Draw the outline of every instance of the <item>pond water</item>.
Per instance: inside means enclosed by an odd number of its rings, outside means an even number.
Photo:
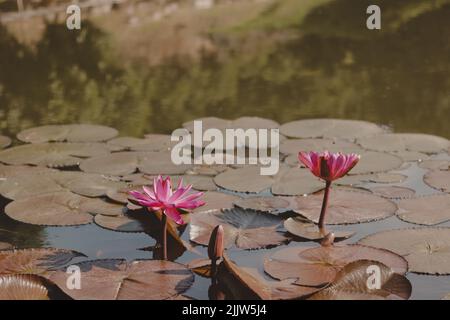
[[[104,124],[117,128],[122,135],[141,136],[147,132],[169,133],[186,121],[205,116],[232,118],[248,115],[270,118],[283,123],[291,120],[323,117],[367,120],[389,126],[396,132],[417,132],[434,134],[450,138],[450,41],[450,1],[378,1],[383,13],[382,31],[370,31],[365,28],[365,9],[369,2],[360,0],[306,1],[304,7],[288,0],[255,5],[257,15],[203,31],[196,35],[207,42],[214,49],[194,53],[187,57],[181,52],[150,62],[129,52],[139,48],[126,49],[124,38],[132,27],[121,19],[121,9],[113,14],[114,22],[123,23],[124,34],[117,34],[122,27],[111,28],[104,18],[94,18],[84,22],[81,32],[68,32],[64,24],[46,23],[43,32],[32,45],[22,42],[8,27],[0,25],[0,134],[13,136],[22,129],[43,124],[86,123]],[[107,258],[150,259],[154,253],[140,249],[155,246],[155,240],[144,233],[125,233],[109,231],[92,224],[76,227],[41,227],[15,222],[2,213],[0,217],[0,241],[10,242],[18,247],[34,247],[47,246],[77,250],[87,255],[88,259]],[[450,292],[450,276],[440,277],[407,273],[413,287],[412,299],[439,299]],[[394,217],[376,222],[338,227],[347,230],[357,231],[357,235],[346,241],[350,243],[376,231],[415,226]],[[240,264],[261,268],[262,257],[277,249],[248,251],[231,250],[229,255]],[[400,185],[413,187],[421,194],[436,193],[422,183],[423,171],[414,164],[404,172],[413,177]],[[207,299],[210,280],[196,276],[195,284],[185,294],[196,299]],[[179,18],[176,14],[165,19],[175,19],[174,23],[161,24],[169,37],[175,37],[172,30]],[[199,256],[186,251],[177,261],[186,263]],[[180,13],[195,18],[198,13],[191,8],[180,7]],[[137,34],[136,43],[152,42],[147,33]],[[229,12],[240,11],[241,2],[224,7]],[[158,29],[158,22],[143,22],[142,27]],[[210,12],[212,19],[222,9],[220,4]],[[188,242],[188,228],[182,238]],[[185,22],[184,29],[190,30],[189,22]],[[1,209],[9,202],[3,198]],[[288,246],[299,246],[294,240]],[[197,248],[206,255],[204,247]]]

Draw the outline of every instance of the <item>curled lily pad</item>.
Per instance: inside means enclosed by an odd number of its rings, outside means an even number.
[[[424,177],[424,182],[431,187],[440,191],[450,193],[450,170],[446,171],[440,170],[435,170],[428,172]]]
[[[386,153],[380,152],[368,151],[361,153],[361,158],[357,165],[352,169],[351,174],[365,174],[383,172],[399,168],[403,163],[402,159],[394,155]]]
[[[381,186],[379,187],[374,187],[370,189],[374,194],[387,198],[391,199],[395,199],[410,198],[414,196],[416,192],[412,189],[403,187],[395,186]]]
[[[390,250],[402,256],[408,261],[409,271],[417,273],[434,274],[442,275],[450,274],[450,228],[432,228],[428,227],[423,228],[399,229],[379,232],[368,236],[359,241],[359,243],[385,249]]]
[[[34,275],[26,274],[28,275],[0,275],[0,300],[49,300],[49,292],[47,288],[47,282],[44,278]]]
[[[448,160],[428,160],[421,162],[419,165],[420,168],[432,170],[450,170],[450,161]]]
[[[253,210],[276,214],[280,212],[286,211],[290,210],[290,202],[288,199],[281,197],[250,197],[248,198],[243,198],[238,200],[234,202],[235,206],[236,206],[245,210]]]
[[[59,167],[76,166],[85,158],[99,156],[109,154],[109,150],[104,144],[96,143],[38,143],[40,144],[22,145],[6,149],[0,152],[0,161],[7,164],[18,165],[28,164],[35,165],[53,167]]]
[[[377,261],[369,260],[359,260],[349,263],[340,270],[332,284],[326,288],[311,296],[308,300],[381,300],[402,299],[406,300],[410,297],[412,290],[411,284],[405,276],[395,273],[392,269]],[[378,272],[379,280],[378,284],[375,283],[373,289],[367,284],[370,283],[371,270]],[[376,284],[379,288],[375,287]]]
[[[93,199],[80,196],[69,192],[63,191],[48,194],[44,194],[32,197],[16,200],[8,204],[5,208],[5,213],[12,219],[26,223],[37,225],[58,226],[66,226],[79,225],[91,223],[95,214],[102,214],[119,215],[122,209],[122,205],[114,205],[103,201],[99,199]]]
[[[280,128],[280,132],[284,135],[291,138],[338,138],[352,140],[361,137],[369,136],[386,132],[383,128],[373,123],[364,121],[352,120],[330,119],[309,119],[307,120],[301,120],[285,123]]]
[[[442,223],[450,220],[450,195],[439,194],[437,195],[433,195],[414,198],[407,199],[403,199],[398,202],[398,207],[397,216],[403,220],[412,223],[426,225],[433,225]]]
[[[450,141],[444,138],[436,136],[425,134],[401,133],[387,133],[383,134],[360,138],[357,142],[367,149],[372,150],[389,152],[398,151],[415,151],[425,153],[438,153],[447,149],[450,145]]]
[[[317,288],[296,285],[290,280],[279,281],[266,279],[259,271],[253,268],[243,267],[237,266],[225,253],[224,258],[224,266],[228,272],[219,274],[220,276],[231,274],[236,279],[253,295],[257,298],[265,300],[282,300],[299,299],[318,291]],[[248,294],[240,288],[238,288],[234,291],[237,298],[248,299]],[[226,278],[222,281],[228,285],[235,283]],[[220,277],[218,281],[222,280]]]
[[[51,248],[38,248],[34,249],[22,249],[6,250],[0,251],[0,275],[11,274],[31,274],[47,276],[53,271],[66,265],[74,258],[84,256],[80,253],[70,250]]]
[[[31,128],[21,131],[17,136],[18,139],[24,142],[31,143],[36,143],[64,141],[71,142],[92,142],[105,141],[114,137],[119,133],[116,129],[100,125],[80,124],[71,124],[67,125],[49,125]]]
[[[358,145],[354,143],[350,142],[346,140],[328,139],[287,139],[282,142],[280,146],[280,152],[284,154],[292,154],[297,155],[301,151],[327,151],[331,152],[352,153],[361,153],[365,150]]]
[[[234,246],[243,249],[256,249],[276,246],[286,242],[289,240],[280,230],[282,219],[276,216],[253,211],[247,211],[239,209],[231,209],[233,210],[214,211],[203,213],[196,213],[191,216],[190,236],[190,240],[201,245],[208,245],[211,234],[214,228],[219,224],[223,226],[224,230],[224,247],[228,248]]]
[[[186,291],[194,283],[194,276],[192,272],[181,264],[168,261],[154,260],[147,260],[135,261],[128,263],[123,260],[94,260],[76,264],[81,268],[81,276],[82,282],[81,289],[77,290],[71,290],[66,287],[67,277],[65,270],[61,270],[54,273],[50,278],[63,291],[74,299],[79,300],[162,300],[172,298]]]
[[[11,139],[9,137],[0,135],[0,149],[2,149],[8,147],[11,143]]]
[[[298,237],[309,240],[313,240],[315,241],[324,239],[331,231],[334,235],[335,241],[344,240],[349,238],[353,236],[356,232],[344,231],[324,230],[320,230],[316,224],[308,222],[303,219],[299,219],[297,216],[293,218],[289,218],[284,222],[284,226],[288,232]]]
[[[172,144],[170,135],[156,134],[149,134],[143,139],[132,137],[120,137],[112,139],[107,142],[108,145],[120,148],[121,150],[134,151],[166,151],[171,149]]]
[[[327,211],[327,216],[326,220],[328,224],[349,224],[373,221],[383,219],[394,215],[397,209],[396,204],[389,200],[369,193],[336,189],[332,189],[330,193],[329,204]],[[318,222],[323,200],[323,191],[306,197],[294,197],[295,207],[294,211],[314,222]]]
[[[337,245],[333,246],[324,246],[312,248],[296,247],[282,249],[277,251],[265,260],[264,265],[264,270],[270,275],[276,279],[282,280],[287,279],[296,279],[295,283],[299,285],[314,286],[323,286],[332,282],[340,271],[349,263],[360,260],[369,259],[381,262],[393,269],[395,273],[404,274],[407,270],[407,263],[404,258],[390,251],[359,245]]]

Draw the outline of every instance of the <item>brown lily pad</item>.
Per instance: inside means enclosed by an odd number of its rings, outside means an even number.
[[[224,172],[218,175],[214,178],[214,182],[220,187],[230,190],[239,192],[254,193],[258,193],[270,188],[274,181],[273,177],[269,176],[260,175],[260,168],[255,166],[247,166],[242,168],[236,169],[231,169]]]
[[[383,128],[373,123],[364,121],[352,120],[330,119],[309,119],[307,120],[301,120],[285,123],[280,128],[280,132],[284,135],[291,138],[337,138],[351,140],[362,137],[371,136],[375,134],[379,134],[385,132]]]
[[[430,156],[424,153],[415,151],[409,151],[403,150],[405,151],[398,151],[392,152],[392,154],[400,158],[405,162],[420,162],[428,160]]]
[[[118,147],[120,150],[129,151],[165,151],[170,150],[173,144],[171,141],[171,135],[155,134],[149,134],[143,139],[132,137],[120,137],[109,140],[107,144],[114,147]]]
[[[213,177],[200,175],[192,175],[186,174],[188,175],[178,176],[172,176],[172,183],[173,185],[177,185],[179,181],[179,179],[183,178],[183,185],[192,185],[193,188],[200,191],[212,191],[217,190],[217,186],[215,184],[213,180]]]
[[[425,134],[401,133],[387,133],[383,134],[360,138],[357,142],[367,149],[372,150],[388,152],[401,151],[415,151],[425,153],[438,153],[447,149],[450,145],[450,141],[444,138],[436,136]]]
[[[337,245],[324,247],[325,246],[311,248],[297,247],[288,248],[279,250],[264,261],[264,270],[270,275],[276,279],[280,280],[289,279],[296,279],[295,283],[299,285],[313,286],[317,287],[326,285],[332,282],[340,271],[349,263],[360,260],[369,259],[381,262],[393,269],[395,273],[404,274],[407,270],[407,263],[404,258],[390,251],[359,245]]]
[[[85,172],[92,173],[104,174],[109,175],[125,175],[130,174],[135,172],[139,163],[139,153],[133,152],[120,152],[112,154],[96,157],[82,161],[80,165],[80,169]]]
[[[398,202],[398,207],[397,216],[402,220],[412,223],[424,225],[436,225],[450,220],[450,195],[439,194],[437,195],[433,195],[407,199],[403,199]]]
[[[359,243],[385,249],[390,250],[402,256],[408,261],[409,271],[417,273],[445,275],[450,274],[450,228],[429,228],[421,228],[401,229],[385,231],[380,232],[370,235],[359,241]]]
[[[409,188],[396,186],[382,186],[378,187],[374,187],[370,189],[374,194],[390,199],[400,199],[409,198],[413,197],[416,193],[415,190]]]
[[[397,209],[396,204],[389,200],[369,193],[343,190],[336,189],[332,189],[329,198],[329,204],[326,215],[326,224],[347,224],[367,222],[383,219],[394,215]],[[294,197],[295,209],[294,211],[314,222],[318,222],[323,200],[323,192],[321,192],[305,197]]]
[[[296,236],[304,239],[316,241],[324,239],[331,231],[334,235],[334,240],[338,241],[347,239],[353,236],[356,232],[346,231],[337,231],[328,229],[325,231],[320,230],[317,225],[313,223],[307,222],[303,219],[296,217],[293,218],[289,218],[284,221],[284,226],[288,232]]]
[[[350,186],[355,185],[359,185],[367,183],[381,183],[385,184],[400,183],[406,180],[408,176],[402,175],[404,174],[392,173],[387,172],[385,173],[365,174],[347,175],[335,181],[336,184],[341,185],[345,185]]]
[[[10,249],[14,247],[9,243],[4,242],[0,242],[0,250]]]
[[[267,300],[284,300],[299,299],[318,291],[317,288],[295,285],[291,279],[280,281],[266,279],[259,271],[253,268],[243,267],[237,266],[225,253],[224,258],[224,266],[227,270],[227,275],[230,273],[237,280],[258,299]],[[241,290],[241,288],[237,288],[235,291],[236,298],[248,299],[248,296],[246,292]],[[233,284],[234,281],[226,281],[229,279],[223,279],[226,284]]]
[[[63,191],[61,192],[45,194],[13,201],[5,207],[5,213],[12,219],[26,223],[37,225],[56,226],[69,226],[86,224],[91,223],[95,214],[99,214],[120,215],[123,205],[116,205],[105,202],[99,199],[93,199],[80,196],[69,192]]]
[[[8,147],[11,143],[12,142],[10,138],[6,136],[0,135],[0,149],[2,149]]]
[[[265,212],[275,214],[286,211],[290,210],[290,201],[283,197],[251,197],[247,198],[243,198],[238,200],[234,202],[235,206],[236,206],[245,210],[252,210]]]
[[[147,260],[135,261],[128,263],[123,260],[95,260],[93,261],[88,261],[77,264],[81,270],[81,289],[77,290],[69,290],[66,285],[67,277],[65,270],[61,270],[53,274],[50,278],[59,288],[74,299],[79,300],[162,300],[172,298],[186,291],[194,283],[194,276],[192,272],[181,264],[168,261],[154,260]]]
[[[331,285],[315,294],[310,297],[309,300],[386,300],[396,300],[400,299],[407,300],[411,296],[412,288],[411,284],[407,278],[402,275],[395,273],[392,269],[377,261],[367,260],[358,260],[348,264],[339,272]],[[368,285],[370,268],[375,270],[379,270],[379,288],[370,288]]]
[[[247,211],[239,209],[233,209],[231,210],[213,211],[205,213],[196,213],[191,216],[190,235],[190,240],[201,245],[208,245],[211,234],[213,230],[217,225],[221,224],[224,229],[224,248],[235,247],[243,249],[256,249],[276,246],[285,243],[289,240],[280,230],[282,219],[276,216],[253,211]]]
[[[0,275],[11,274],[31,274],[47,276],[53,271],[66,265],[73,259],[77,257],[83,256],[82,254],[71,250],[48,248],[38,248],[34,249],[24,249],[4,250],[0,251]]]
[[[18,139],[24,142],[31,143],[56,142],[92,142],[105,141],[114,137],[119,133],[116,129],[100,125],[80,124],[71,124],[67,125],[49,125],[31,128],[21,131],[17,136]]]
[[[187,267],[195,273],[203,277],[210,278],[211,276],[211,260],[209,259],[203,258],[199,258],[191,261],[187,264]]]
[[[209,212],[225,209],[232,209],[234,206],[234,202],[241,198],[235,195],[212,191],[208,191],[203,194],[202,199],[206,204],[193,210],[193,214]]]
[[[419,165],[420,168],[432,170],[450,170],[450,161],[448,160],[428,160],[421,162]]]
[[[183,127],[193,133],[194,127],[194,121],[202,121],[202,126],[203,130],[211,128],[215,128],[220,130],[231,129],[238,129],[236,128],[245,129],[275,129],[279,127],[278,123],[272,120],[258,117],[243,117],[233,120],[223,119],[215,117],[205,117],[184,123]]]
[[[428,172],[424,177],[424,182],[431,187],[440,191],[450,193],[450,170],[446,171],[440,170],[435,170]]]
[[[358,145],[354,143],[350,142],[346,140],[330,139],[285,139],[280,145],[280,152],[284,154],[292,154],[297,156],[300,151],[308,152],[311,151],[321,152],[324,151],[334,152],[349,153],[361,153],[365,150]]]
[[[382,152],[367,151],[360,154],[361,158],[357,165],[351,170],[351,174],[365,174],[383,172],[399,168],[403,163],[402,159],[394,155]]]
[[[0,300],[49,300],[49,293],[47,287],[47,281],[43,278],[36,275],[29,275],[4,275],[0,276]]]
[[[278,174],[275,177],[274,182],[271,187],[272,194],[277,195],[293,196],[298,195],[310,194],[318,191],[323,189],[325,185],[323,181],[312,175],[310,171],[306,169],[280,167]]]
[[[109,216],[98,214],[94,217],[94,222],[101,227],[109,230],[123,232],[144,232],[145,229],[141,222],[137,220],[132,218],[129,216],[124,214],[117,216]]]
[[[0,161],[7,164],[16,165],[26,165],[24,164],[53,167],[60,167],[77,166],[85,158],[105,155],[109,154],[109,150],[104,144],[98,143],[41,143],[37,144],[30,144],[17,146],[0,151]]]

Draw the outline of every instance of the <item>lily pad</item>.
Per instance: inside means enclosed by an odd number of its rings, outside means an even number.
[[[423,228],[399,229],[379,232],[368,236],[359,241],[359,243],[385,249],[390,250],[402,256],[408,261],[409,271],[417,273],[444,275],[450,274],[450,228],[432,228]]]
[[[214,182],[219,186],[226,189],[239,192],[254,193],[258,193],[270,188],[274,181],[273,177],[269,176],[260,175],[260,168],[255,166],[247,166],[242,168],[236,169],[231,169],[224,172],[218,175],[214,178]]]
[[[104,174],[109,175],[125,175],[130,174],[135,172],[139,163],[139,153],[131,152],[120,152],[112,154],[96,157],[82,161],[80,165],[80,169],[85,172],[92,173]]]
[[[335,241],[344,240],[349,238],[353,236],[356,232],[346,231],[339,231],[331,230],[321,231],[316,224],[307,222],[303,219],[299,219],[297,216],[293,218],[289,218],[284,222],[284,226],[288,232],[296,236],[304,239],[316,241],[321,240],[327,236],[329,232],[333,232]]]
[[[194,276],[192,272],[181,264],[168,261],[154,260],[147,260],[135,261],[128,263],[123,260],[95,260],[93,261],[88,261],[77,264],[81,270],[81,276],[82,282],[81,289],[77,290],[69,290],[66,285],[67,277],[65,270],[60,270],[53,274],[50,278],[59,288],[74,299],[79,300],[162,300],[172,298],[186,291],[194,283]]]
[[[41,277],[34,275],[2,275],[0,278],[0,300],[49,300],[49,293],[46,284],[47,284],[45,279]]]
[[[346,224],[359,223],[380,220],[394,215],[397,209],[396,204],[389,200],[369,193],[343,190],[336,189],[332,189],[330,193],[329,203],[326,220],[327,224]],[[306,197],[294,197],[295,209],[294,211],[314,222],[318,222],[323,200],[323,191]]]
[[[282,249],[277,251],[268,258],[265,259],[264,266],[264,270],[271,276],[278,280],[291,279],[296,279],[295,283],[299,285],[312,286],[318,287],[326,285],[332,282],[340,271],[349,263],[360,260],[369,259],[381,262],[393,269],[395,273],[404,274],[407,270],[407,263],[404,258],[390,251],[359,245],[335,245],[324,247],[324,246],[312,248],[296,247]]]
[[[8,147],[11,143],[12,142],[10,138],[9,137],[0,135],[0,149],[2,149]]]
[[[22,165],[26,164],[53,167],[58,167],[77,166],[85,158],[106,155],[110,153],[106,145],[98,143],[40,143],[38,144],[30,144],[17,146],[0,151],[0,161],[7,164],[16,165]]]
[[[432,135],[425,134],[405,133],[387,133],[368,137],[359,138],[357,142],[367,149],[372,150],[389,152],[400,151],[413,151],[425,153],[438,153],[448,149],[450,145],[450,141],[444,138]]]
[[[351,174],[365,174],[383,172],[399,168],[403,164],[403,160],[398,157],[388,153],[367,151],[362,153],[361,154],[361,158],[357,165],[352,169]]]
[[[178,176],[172,176],[172,179],[173,185],[176,185],[182,177],[184,185],[185,184],[192,185],[193,188],[200,191],[212,191],[217,190],[217,187],[213,180],[213,177],[200,175],[192,175],[186,174],[188,175]]]
[[[24,142],[31,143],[56,142],[92,142],[105,141],[114,137],[119,133],[116,129],[100,125],[80,124],[71,124],[67,125],[49,125],[31,128],[21,131],[17,136],[18,139]]]
[[[409,151],[403,150],[405,151],[400,151],[392,152],[393,155],[397,156],[406,162],[412,162],[416,161],[419,162],[428,160],[430,157],[430,156],[424,153],[415,151]]]
[[[397,216],[401,219],[407,222],[424,225],[436,225],[450,220],[450,195],[439,194],[437,195],[433,195],[414,198],[407,199],[403,199],[398,202],[398,207]]]
[[[398,199],[409,198],[413,197],[416,193],[415,190],[408,188],[396,186],[382,186],[378,187],[374,187],[370,189],[374,194],[390,199]]]
[[[432,170],[450,170],[450,161],[448,160],[428,160],[421,162],[419,165],[420,168]]]
[[[259,271],[253,268],[243,267],[237,266],[225,253],[224,258],[224,266],[227,270],[227,276],[230,272],[235,279],[236,279],[257,298],[264,300],[282,300],[299,299],[318,291],[317,288],[296,285],[290,280],[279,281],[266,279]],[[239,288],[235,290],[238,298],[248,299],[248,295]],[[229,285],[233,284],[234,281],[226,281],[229,279],[224,279],[224,282]]]
[[[280,148],[280,152],[284,154],[292,154],[297,155],[301,151],[307,151],[305,152],[314,151],[327,151],[331,152],[352,153],[361,153],[365,150],[358,145],[354,143],[350,142],[346,140],[328,139],[287,139],[281,143]]]
[[[348,264],[337,274],[336,278],[331,285],[310,297],[309,300],[388,300],[409,299],[412,291],[412,286],[408,279],[402,275],[395,273],[392,269],[377,261],[367,260],[359,260]],[[375,267],[379,270],[379,288],[369,288],[368,283],[370,274],[367,273],[369,269]]]
[[[202,199],[206,204],[193,210],[193,214],[210,212],[225,209],[232,209],[234,206],[234,202],[241,198],[235,195],[219,192],[209,191],[204,193]]]
[[[123,214],[118,216],[109,216],[98,214],[94,217],[94,222],[101,227],[109,230],[123,232],[144,232],[145,228],[140,221],[132,218],[128,215]]]
[[[431,187],[440,191],[450,193],[450,170],[446,171],[440,170],[435,170],[428,172],[424,177],[424,182]]]
[[[291,204],[289,200],[283,197],[251,197],[247,198],[243,198],[238,200],[234,202],[235,206],[236,206],[245,210],[252,210],[265,212],[275,214],[286,211],[290,211],[290,204]]]
[[[371,136],[375,134],[379,134],[385,132],[385,129],[373,123],[364,121],[352,120],[330,119],[309,119],[307,120],[301,120],[285,123],[280,128],[280,132],[284,135],[291,138],[337,138],[351,140],[362,137]]]
[[[69,192],[63,191],[60,192],[45,194],[13,201],[5,207],[5,213],[12,219],[26,223],[37,225],[56,226],[69,226],[86,224],[91,223],[95,214],[100,214],[119,215],[122,209],[122,205],[116,205],[105,202],[99,199],[93,199],[80,196]]]
[[[207,117],[196,119],[196,121],[202,121],[202,126],[203,130],[211,128],[215,128],[220,130],[231,129],[236,129],[238,128],[246,130],[247,129],[275,129],[279,127],[278,123],[272,120],[258,117],[243,117],[233,120],[223,119],[215,117]],[[183,124],[183,127],[193,133],[194,127],[194,120]]]
[[[224,247],[229,248],[234,246],[243,249],[256,249],[277,246],[290,240],[280,231],[282,219],[276,216],[253,211],[247,211],[239,209],[230,209],[232,210],[215,211],[204,213],[196,213],[191,216],[190,235],[190,240],[201,245],[208,245],[211,234],[213,230],[217,225],[221,224],[224,229]]]
[[[203,258],[199,258],[191,261],[187,264],[187,267],[195,273],[203,277],[210,278],[211,276],[211,260],[209,259]]]
[[[380,183],[387,184],[396,183],[400,183],[406,180],[408,177],[402,174],[394,173],[385,172],[387,173],[363,174],[347,175],[334,182],[338,185],[351,186],[355,185],[359,185],[367,183]]]
[[[70,250],[51,248],[38,248],[34,249],[24,249],[4,250],[0,251],[0,275],[11,274],[31,274],[47,276],[53,271],[65,266],[74,258],[84,256],[80,253]]]
[[[324,182],[312,175],[310,171],[306,169],[281,167],[278,173],[275,177],[274,182],[271,187],[272,194],[277,195],[282,195],[291,196],[309,194],[316,192],[324,188]]]
[[[143,139],[132,137],[119,137],[108,141],[107,144],[111,146],[117,147],[125,151],[166,151],[170,150],[173,144],[171,141],[171,135],[155,134],[149,134]]]
[[[4,242],[0,242],[0,250],[11,249],[13,246],[9,243]]]

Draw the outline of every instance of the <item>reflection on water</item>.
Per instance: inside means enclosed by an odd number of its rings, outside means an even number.
[[[90,122],[106,124],[119,128],[123,134],[138,135],[149,132],[170,132],[184,121],[203,116],[237,117],[243,115],[255,115],[273,118],[282,122],[305,117],[331,117],[365,119],[393,126],[396,131],[426,132],[450,137],[450,128],[447,124],[450,113],[450,42],[450,1],[379,1],[382,11],[382,31],[369,31],[365,27],[367,1],[340,0],[322,2],[288,28],[294,35],[283,41],[274,42],[270,37],[254,51],[229,45],[222,34],[216,45],[218,52],[206,54],[198,62],[174,58],[156,66],[135,65],[117,57],[111,45],[112,36],[93,24],[85,21],[81,32],[68,32],[64,25],[50,24],[34,49],[21,44],[0,26],[0,128],[3,134],[15,134],[19,129],[39,124],[78,122]],[[264,11],[264,20],[271,20],[271,10]]]

